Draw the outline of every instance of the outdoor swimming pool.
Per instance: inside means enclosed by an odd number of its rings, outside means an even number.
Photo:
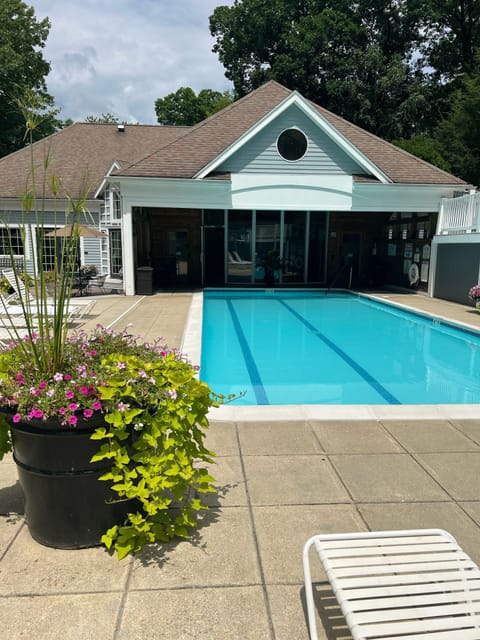
[[[246,391],[246,395],[234,403],[245,405],[326,404],[410,405],[415,404],[475,404],[480,402],[480,335],[355,294],[314,291],[283,291],[214,290],[204,292],[201,370],[199,376],[217,392],[225,395]]]

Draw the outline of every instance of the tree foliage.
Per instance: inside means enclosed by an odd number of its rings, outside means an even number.
[[[25,100],[30,101],[32,95],[36,95],[45,107],[42,123],[34,132],[34,141],[55,131],[61,124],[57,118],[58,110],[54,108],[54,98],[47,93],[45,79],[50,69],[50,65],[43,57],[42,51],[49,33],[50,23],[48,19],[37,20],[33,9],[20,0],[1,0],[0,5],[0,157],[24,146],[24,120],[20,106]]]
[[[478,176],[477,164],[478,150],[468,129],[457,131],[457,127],[474,126],[467,120],[474,118],[478,79],[476,75],[480,45],[480,0],[234,0],[233,6],[218,6],[210,17],[210,30],[216,41],[214,49],[225,69],[225,75],[233,82],[235,94],[239,98],[270,79],[274,79],[360,126],[417,154],[442,168],[454,171],[463,177]]]
[[[181,87],[177,91],[155,101],[155,109],[158,123],[165,125],[191,126],[222,109],[233,101],[233,95],[228,91],[223,92],[223,93],[209,89],[203,89],[197,94],[189,87]]]
[[[428,63],[434,70],[436,76],[444,80],[452,80],[462,73],[472,73],[475,69],[476,56],[480,46],[480,0],[426,0],[425,13],[426,17],[425,22],[427,33],[424,50]]]
[[[85,118],[84,122],[89,123],[114,124],[119,123],[118,117],[117,117],[109,112],[106,113],[104,113],[100,116],[90,115]]]
[[[275,79],[329,109],[386,138],[409,135],[429,108],[425,97],[425,78],[414,57],[422,43],[420,0],[363,0],[357,3],[350,0],[274,0],[268,3],[263,0],[237,0],[232,7],[219,6],[210,18],[211,33],[217,39],[214,48],[226,70],[226,76],[233,81],[236,95],[244,95],[269,79]]]

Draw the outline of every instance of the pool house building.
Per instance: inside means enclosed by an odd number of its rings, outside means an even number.
[[[36,165],[49,149],[50,168],[62,181],[63,196],[53,205],[53,194],[47,194],[47,217],[66,205],[66,193],[76,197],[82,185],[89,184],[88,205],[92,217],[88,223],[104,231],[104,238],[81,238],[80,251],[82,264],[95,264],[98,272],[120,280],[126,295],[183,287],[221,286],[336,287],[393,285],[422,288],[430,294],[453,299],[459,290],[464,303],[473,276],[479,277],[480,229],[462,230],[459,218],[449,230],[445,226],[448,201],[459,196],[470,199],[473,186],[419,159],[335,115],[274,81],[269,82],[193,127],[182,127],[77,123],[33,145]],[[29,177],[29,150],[24,148],[0,160],[0,210],[13,228],[20,219],[19,196]],[[452,272],[458,250],[465,257],[460,268],[467,284],[442,287],[435,274]],[[15,246],[27,269],[36,254],[17,237]],[[459,234],[467,238],[468,252],[456,249]],[[0,228],[0,242],[6,230]]]

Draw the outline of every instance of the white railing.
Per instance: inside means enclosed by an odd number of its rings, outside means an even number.
[[[466,234],[469,233],[480,233],[480,192],[471,192],[460,197],[449,199],[442,199],[437,225],[436,235]]]

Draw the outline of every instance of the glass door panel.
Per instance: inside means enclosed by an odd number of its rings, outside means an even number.
[[[323,212],[311,212],[310,217],[309,247],[308,270],[308,283],[317,283],[324,282],[325,278],[325,254],[326,232],[326,226],[327,214]]]
[[[265,211],[256,213],[256,234],[255,257],[256,264],[255,277],[255,282],[264,284],[266,286],[272,286],[280,281],[281,272],[280,217],[280,212],[276,211]]]
[[[306,212],[285,212],[284,217],[283,256],[283,263],[284,267],[282,281],[286,283],[303,283],[305,275],[305,252]]]
[[[169,257],[175,260],[175,265],[176,276],[182,279],[186,279],[188,275],[189,259],[189,255],[188,232],[183,230],[168,231],[168,253]]]
[[[228,244],[227,267],[227,280],[231,283],[250,283],[252,276],[252,211],[230,211],[228,222]]]

